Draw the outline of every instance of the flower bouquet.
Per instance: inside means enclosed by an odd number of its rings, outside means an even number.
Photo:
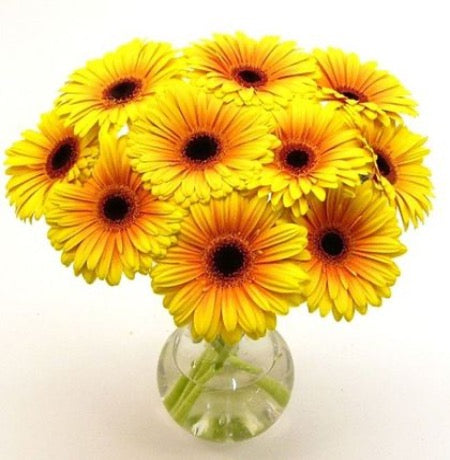
[[[294,43],[267,36],[258,41],[240,33],[233,35],[217,35],[178,52],[170,44],[135,40],[74,72],[63,86],[51,111],[43,115],[37,130],[29,130],[6,151],[7,195],[21,220],[46,219],[50,243],[61,252],[61,260],[89,283],[99,279],[116,286],[124,275],[132,280],[137,273],[150,277],[154,292],[164,295],[163,303],[178,327],[166,343],[159,358],[158,386],[171,418],[198,437],[217,441],[246,439],[261,433],[276,421],[289,400],[294,375],[292,359],[287,346],[275,329],[277,315],[286,315],[290,308],[305,303],[310,311],[350,321],[356,313],[363,314],[389,296],[400,271],[393,260],[406,251],[399,239],[403,229],[420,224],[431,209],[431,176],[423,161],[428,152],[424,137],[407,129],[401,115],[416,115],[415,103],[395,77],[350,53],[331,48],[305,53]]]

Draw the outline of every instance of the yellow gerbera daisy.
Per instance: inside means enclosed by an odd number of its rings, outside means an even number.
[[[199,201],[207,202],[211,196],[216,198],[224,196],[236,188],[244,187],[247,181],[266,163],[271,161],[273,157],[272,149],[280,143],[272,133],[272,121],[264,112],[257,109],[241,110],[237,106],[226,104],[213,96],[194,89],[187,84],[179,83],[172,86],[153,103],[130,128],[128,153],[132,160],[132,166],[140,173],[146,186],[163,199],[174,198],[176,202],[186,205]]]
[[[66,265],[73,264],[75,275],[82,274],[88,283],[92,283],[96,278],[104,279],[111,285],[119,284],[123,272],[128,278],[133,278],[136,272],[147,274],[152,265],[152,258],[163,255],[168,247],[176,240],[175,235],[179,229],[183,212],[173,204],[160,201],[143,188],[140,177],[133,171],[125,154],[125,138],[115,139],[112,135],[104,133],[101,138],[101,157],[95,168],[91,179],[82,186],[60,184],[51,196],[46,220],[51,227],[48,233],[49,238],[55,248],[62,251],[62,262]]]
[[[405,229],[412,223],[416,228],[421,221],[422,223],[431,209],[432,186],[429,169],[423,165],[424,158],[429,152],[425,145],[427,139],[421,135],[413,133],[403,125],[386,127],[373,123],[364,123],[361,127],[362,133],[367,143],[368,149],[374,154],[374,181],[382,187],[398,209]]]
[[[348,127],[343,118],[331,108],[303,100],[295,100],[288,110],[274,112],[277,125],[275,132],[282,144],[275,153],[275,160],[264,167],[261,177],[257,177],[249,186],[258,189],[259,196],[271,194],[273,204],[277,207],[283,206],[290,208],[297,217],[307,212],[310,192],[322,201],[326,198],[326,189],[335,188],[342,184],[347,187],[355,187],[361,183],[360,175],[368,173],[371,156],[364,151],[357,131]]]
[[[111,126],[120,128],[128,122],[136,117],[139,107],[146,103],[160,86],[179,75],[181,62],[176,59],[175,53],[170,43],[146,42],[137,39],[119,47],[116,51],[105,54],[104,58],[89,61],[85,68],[75,71],[61,90],[61,94],[57,101],[59,113],[67,118],[67,123],[75,126],[75,132],[84,134],[97,124],[107,129]]]
[[[353,116],[360,114],[369,119],[377,119],[385,125],[389,124],[391,119],[396,120],[401,120],[400,114],[417,115],[415,108],[416,104],[409,96],[409,92],[404,88],[396,78],[385,71],[377,69],[377,64],[373,62],[361,63],[357,55],[353,53],[347,54],[338,49],[330,48],[326,51],[315,49],[314,54],[321,72],[321,76],[318,82],[320,89],[320,97],[324,100],[328,100],[334,108],[343,109]]]
[[[358,188],[355,198],[347,196],[341,188],[329,192],[325,203],[315,199],[311,200],[309,213],[295,221],[308,228],[308,248],[312,256],[311,260],[303,262],[302,266],[312,279],[305,292],[310,312],[318,309],[323,317],[331,311],[338,321],[343,317],[349,321],[353,318],[355,310],[362,314],[366,314],[368,305],[380,306],[383,297],[390,297],[390,289],[400,272],[392,258],[404,253],[406,249],[399,241],[401,231],[397,223],[395,212],[384,196],[374,192],[373,185],[369,181]]]
[[[279,213],[274,212],[267,200],[256,197],[248,198],[234,193],[223,199],[213,200],[208,205],[198,204],[191,206],[190,214],[183,223],[177,244],[169,249],[166,256],[157,264],[152,273],[154,291],[165,295],[164,304],[173,316],[178,327],[192,322],[191,330],[194,337],[211,341],[220,336],[229,344],[238,341],[243,333],[255,338],[263,336],[268,329],[274,329],[276,322],[276,314],[286,314],[290,306],[298,305],[302,299],[303,285],[307,278],[299,263],[310,256],[304,249],[306,244],[306,229],[300,225],[279,221]]]
[[[280,42],[279,38],[270,36],[265,37],[258,41],[248,37],[241,32],[234,35],[224,35],[216,34],[213,40],[206,40],[194,45],[185,51],[188,64],[193,70],[192,77],[199,86],[227,102],[232,101],[239,105],[264,105],[267,110],[280,105],[284,105],[297,93],[314,93],[316,89],[313,79],[317,77],[316,68],[314,61],[311,56],[299,50],[295,42]]]
[[[76,135],[71,127],[65,127],[63,121],[53,111],[42,115],[37,131],[28,130],[23,133],[23,139],[14,143],[6,152],[6,173],[11,176],[7,184],[7,194],[11,203],[15,206],[17,215],[22,219],[39,219],[44,212],[47,198],[54,185],[60,182],[82,182],[88,178],[98,155],[97,133],[93,130],[84,136]]]

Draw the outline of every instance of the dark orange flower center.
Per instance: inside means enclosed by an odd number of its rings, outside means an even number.
[[[213,278],[221,282],[227,283],[231,281],[235,281],[243,278],[248,269],[251,260],[250,253],[246,245],[240,239],[233,237],[225,237],[214,242],[206,252],[207,266],[208,271]]]
[[[283,146],[279,154],[279,157],[283,168],[293,175],[300,175],[309,170],[315,163],[315,156],[312,149],[304,145],[297,144],[295,145],[289,145]]]
[[[74,137],[63,139],[49,154],[46,163],[46,171],[49,177],[55,179],[64,177],[77,161],[79,154],[79,148],[78,139]]]
[[[322,236],[320,240],[320,244],[322,249],[328,256],[333,257],[341,256],[345,249],[345,243],[343,238],[341,234],[335,231],[328,231]]]
[[[385,155],[382,151],[375,150],[376,156],[376,161],[377,167],[381,175],[385,177],[391,184],[395,183],[396,179],[396,173],[394,168],[388,155]]]
[[[213,266],[215,271],[226,277],[233,276],[237,273],[243,268],[245,260],[245,255],[241,248],[236,245],[230,244],[226,244],[215,249],[213,256]]]
[[[353,88],[343,87],[339,87],[341,88],[337,88],[337,91],[343,95],[348,99],[353,100],[360,102],[367,102],[367,96],[362,92]]]
[[[221,150],[221,145],[219,140],[213,135],[205,133],[196,133],[185,143],[183,150],[183,155],[191,162],[197,165],[207,163],[217,158]]]
[[[118,228],[122,228],[130,223],[135,218],[136,204],[134,194],[126,188],[119,188],[107,191],[99,203],[99,211],[102,218],[110,227]]]
[[[115,82],[107,88],[104,92],[104,98],[108,101],[117,104],[125,103],[136,98],[140,91],[142,86],[142,84],[140,80],[132,78],[128,78]]]
[[[241,67],[234,70],[233,75],[234,79],[242,86],[247,87],[258,87],[264,85],[268,79],[266,73],[260,69],[253,67],[247,66],[245,67]]]
[[[348,238],[343,231],[333,228],[329,228],[311,236],[312,250],[322,261],[330,263],[336,263],[341,261],[346,255],[348,251]]]

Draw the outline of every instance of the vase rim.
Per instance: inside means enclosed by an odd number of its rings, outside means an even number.
[[[266,352],[270,349],[270,357],[265,356],[264,360],[257,363],[259,372],[253,374],[253,378],[248,378],[244,384],[241,380],[237,388],[234,378],[230,378],[229,386],[236,390],[245,388],[249,386],[253,385],[266,376],[270,374],[275,365],[280,352],[280,346],[288,347],[281,335],[275,330],[272,331],[268,331],[266,335],[256,340],[249,337],[245,336],[237,343],[229,347],[231,350],[235,349],[239,351],[243,343],[258,347],[262,344],[266,343],[266,350],[261,351]],[[211,342],[204,340],[196,342],[193,339],[189,327],[180,327],[173,333],[175,336],[175,343],[173,349],[173,360],[180,374],[192,382],[198,384],[198,382],[190,376],[188,371],[183,368],[177,353],[183,339],[195,345],[203,346],[205,350],[212,346]],[[202,387],[211,391],[215,390],[219,391],[223,389],[223,384],[219,385],[212,380],[202,384]],[[250,360],[247,352],[245,355],[246,362]],[[257,348],[254,353],[258,354]],[[212,358],[211,362],[215,362]]]

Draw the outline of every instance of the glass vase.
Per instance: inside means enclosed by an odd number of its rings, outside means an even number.
[[[254,437],[268,429],[280,416],[289,401],[294,379],[293,361],[288,346],[277,331],[270,332],[263,338],[255,341],[245,336],[237,345],[229,346],[219,339],[211,343],[205,341],[194,342],[188,329],[178,329],[167,340],[160,355],[157,375],[159,391],[169,414],[179,425],[197,437],[215,442],[238,441]]]

